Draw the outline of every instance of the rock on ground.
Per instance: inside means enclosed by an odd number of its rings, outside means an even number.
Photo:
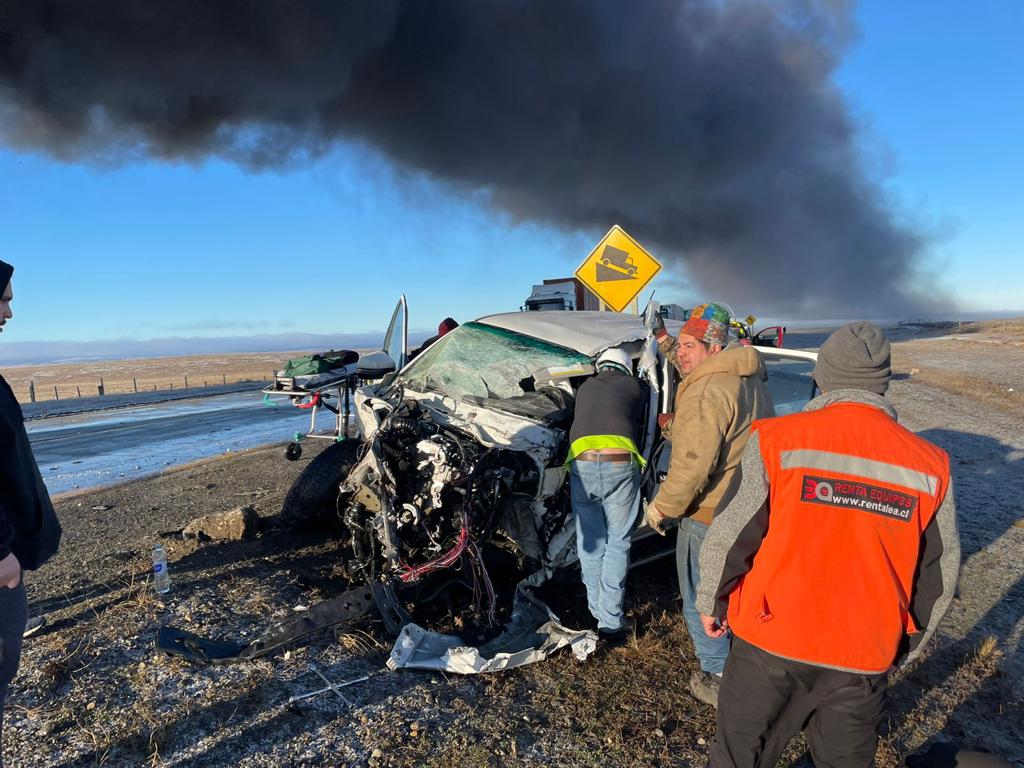
[[[182,535],[187,538],[193,538],[217,541],[238,541],[249,540],[255,536],[259,526],[259,517],[254,509],[249,505],[220,513],[198,517],[187,524],[182,530]]]

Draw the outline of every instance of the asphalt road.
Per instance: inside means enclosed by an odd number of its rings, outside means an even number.
[[[261,404],[258,393],[244,393],[82,414],[35,421],[27,423],[31,443],[45,481],[51,494],[139,477],[170,466],[224,453],[290,440],[295,432],[306,432],[309,427],[309,412],[298,410],[284,400],[275,408]],[[318,416],[318,431],[332,431],[334,426],[333,414],[326,412]]]

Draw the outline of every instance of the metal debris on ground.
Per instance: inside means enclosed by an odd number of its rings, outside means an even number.
[[[250,643],[244,644],[207,639],[186,631],[167,626],[160,627],[157,638],[157,649],[197,663],[212,664],[233,663],[263,657],[289,644],[326,628],[361,617],[371,609],[374,604],[369,587],[360,587],[346,592],[335,598],[315,604],[306,611],[292,614],[276,624]]]
[[[309,665],[309,669],[325,682],[329,687],[342,701],[346,706],[351,707],[353,706],[351,701],[341,693],[338,687],[333,683],[317,668],[315,664],[311,663]]]
[[[312,664],[310,668],[329,684],[325,687],[300,694],[295,695],[289,698],[287,704],[290,705],[306,700],[330,691],[334,691],[351,707],[351,703],[342,695],[338,689],[359,683],[368,681],[370,676],[364,676],[351,680],[338,683],[332,683],[317,669]]]

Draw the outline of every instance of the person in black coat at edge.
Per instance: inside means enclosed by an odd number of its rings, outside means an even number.
[[[26,594],[22,578],[22,570],[36,570],[57,551],[61,534],[61,528],[32,452],[24,425],[22,411],[8,383],[0,375],[0,768],[3,766],[2,745],[3,706],[8,686],[17,671],[28,612]],[[0,260],[0,285],[4,286],[0,300],[0,331],[13,316],[10,307],[13,296],[11,281],[14,267]]]

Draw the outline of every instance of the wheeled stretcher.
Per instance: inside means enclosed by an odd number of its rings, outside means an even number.
[[[358,383],[357,363],[351,364],[322,373],[300,376],[289,376],[283,372],[276,375],[273,383],[262,390],[263,402],[270,406],[276,406],[281,399],[288,399],[294,407],[310,411],[310,424],[308,433],[296,432],[286,450],[286,458],[294,461],[302,455],[301,442],[306,438],[343,441],[348,435],[351,412],[351,393]],[[317,432],[316,423],[322,408],[335,414],[335,428],[333,432]]]

